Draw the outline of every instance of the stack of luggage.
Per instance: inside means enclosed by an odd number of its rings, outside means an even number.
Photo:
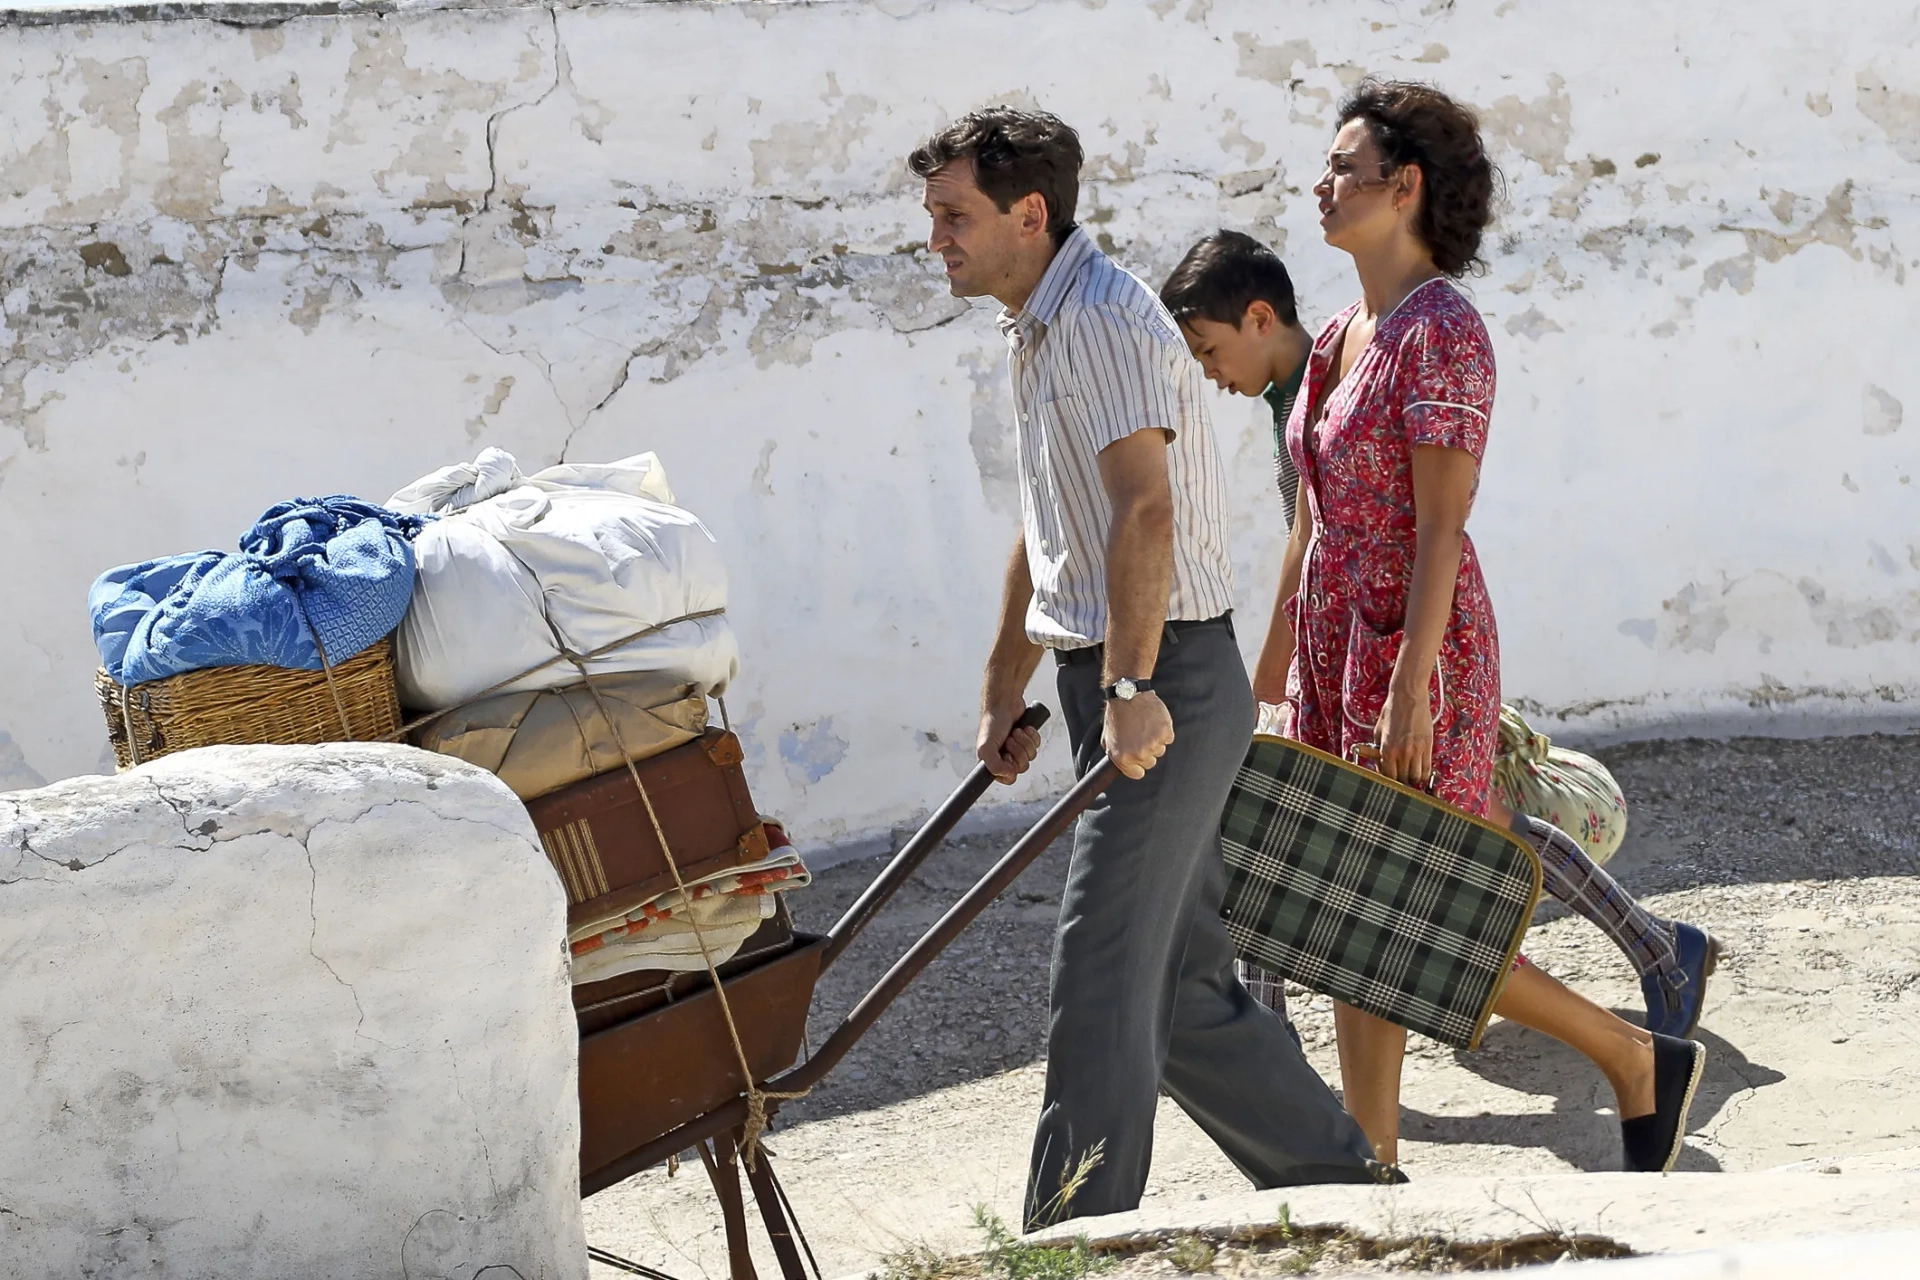
[[[522,798],[568,896],[568,943],[583,1031],[621,1021],[707,983],[709,963],[726,972],[791,947],[794,935],[780,896],[807,883],[807,873],[780,828],[758,815],[745,784],[742,747],[731,731],[708,727],[708,707],[737,673],[737,649],[727,618],[724,566],[711,533],[678,504],[652,453],[605,465],[562,465],[523,477],[511,455],[489,448],[473,462],[438,471],[395,494],[386,505],[402,513],[439,517],[418,537],[414,600],[396,640],[396,669],[402,703],[425,720],[413,734],[414,743],[494,770]]]
[[[510,453],[487,448],[475,461],[445,468],[406,487],[380,507],[347,497],[299,500],[270,509],[233,554],[209,551],[114,569],[96,581],[89,602],[103,665],[97,685],[122,767],[187,747],[217,743],[406,739],[494,771],[524,801],[569,902],[568,941],[583,1032],[622,1021],[709,983],[709,965],[726,974],[791,948],[794,936],[782,895],[809,880],[782,829],[757,813],[746,787],[738,738],[709,722],[709,707],[737,674],[738,650],[726,616],[725,567],[712,535],[675,497],[651,452],[608,464],[565,464],[524,476]]]

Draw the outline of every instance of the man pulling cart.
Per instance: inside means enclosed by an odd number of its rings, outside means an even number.
[[[1029,680],[1047,650],[1055,654],[1059,695],[1081,775],[1109,756],[1124,776],[1078,820],[1051,967],[1047,1082],[1030,1165],[1024,1220],[1031,1229],[1071,1216],[1121,1212],[1138,1205],[1149,1169],[1156,1098],[1163,1086],[1258,1186],[1369,1181],[1381,1175],[1364,1134],[1308,1063],[1280,1020],[1249,997],[1232,972],[1233,951],[1219,913],[1226,884],[1218,831],[1227,794],[1254,727],[1255,705],[1232,627],[1224,476],[1213,442],[1200,373],[1176,324],[1148,287],[1113,264],[1073,222],[1082,152],[1076,133],[1051,115],[998,108],[968,115],[912,153],[908,167],[924,180],[930,249],[941,256],[953,294],[1001,301],[1014,390],[1024,528],[1008,565],[998,632],[983,684],[979,758],[1006,782],[1029,766],[1038,737],[1013,728]]]

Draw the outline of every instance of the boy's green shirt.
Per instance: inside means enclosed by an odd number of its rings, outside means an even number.
[[[1299,478],[1286,446],[1286,428],[1310,361],[1304,360],[1285,383],[1271,384],[1262,395],[1274,414],[1274,471],[1286,518],[1286,527],[1291,529],[1296,513],[1295,509]]]

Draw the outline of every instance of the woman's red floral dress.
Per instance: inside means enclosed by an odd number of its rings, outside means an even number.
[[[1419,287],[1378,324],[1375,335],[1318,411],[1329,367],[1358,302],[1328,323],[1317,339],[1287,433],[1288,449],[1306,484],[1315,526],[1298,593],[1286,607],[1297,640],[1288,682],[1287,736],[1347,758],[1355,745],[1373,741],[1402,637],[1417,540],[1411,461],[1414,445],[1438,445],[1484,455],[1496,373],[1490,341],[1479,314],[1449,282],[1436,279]],[[1500,711],[1498,645],[1493,612],[1472,541],[1465,539],[1450,615],[1429,693],[1435,716],[1434,795],[1476,815],[1487,811]],[[1316,423],[1311,449],[1303,433],[1308,422]]]

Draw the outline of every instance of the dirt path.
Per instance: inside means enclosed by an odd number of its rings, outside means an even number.
[[[1920,1148],[1920,737],[1667,742],[1603,751],[1632,804],[1632,830],[1614,871],[1661,913],[1710,926],[1733,950],[1713,982],[1701,1036],[1711,1051],[1680,1170],[1748,1170]],[[1041,1081],[1046,959],[1065,856],[1055,848],[916,984],[819,1091],[789,1108],[770,1144],[827,1275],[852,1272],[907,1241],[968,1244],[973,1203],[1015,1217]],[[1413,1179],[1493,1172],[1517,1175],[1617,1168],[1617,1130],[1604,1080],[1570,1049],[1508,1024],[1496,1024],[1479,1053],[1461,1054],[1415,1038],[1406,1074],[1403,1161]],[[726,1274],[717,1213],[703,1177],[653,1170],[586,1202],[591,1242],[682,1276]],[[815,1043],[857,995],[1009,842],[982,837],[943,850],[821,985],[812,1033]],[[1526,945],[1537,964],[1637,1021],[1641,1007],[1630,970],[1591,927],[1548,907]],[[1239,1193],[1247,1185],[1174,1106],[1163,1102],[1149,1204]],[[875,873],[872,861],[831,869],[792,905],[808,927],[828,923]],[[1294,1011],[1316,1068],[1337,1080],[1326,1002],[1307,998]]]

